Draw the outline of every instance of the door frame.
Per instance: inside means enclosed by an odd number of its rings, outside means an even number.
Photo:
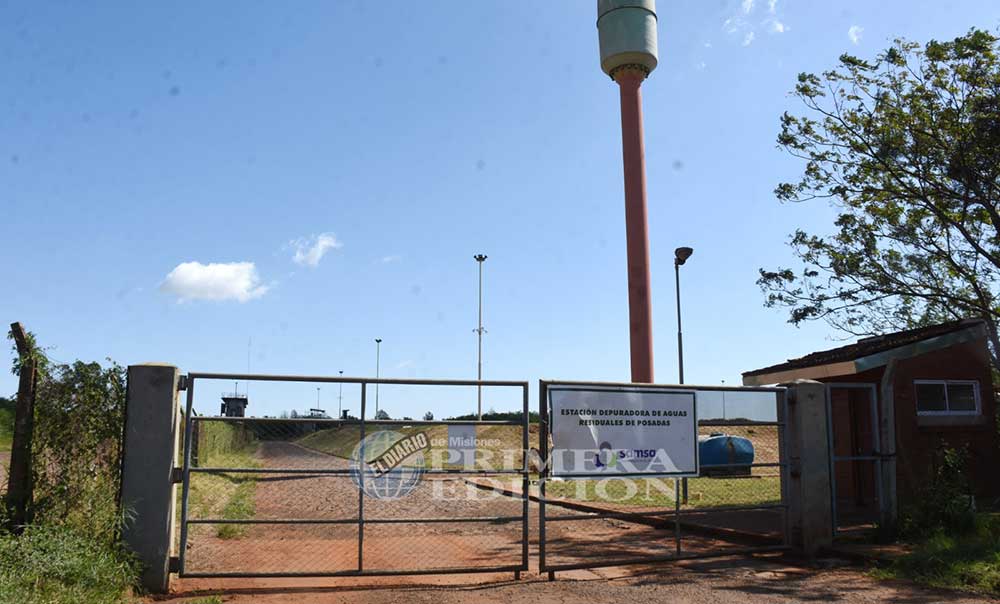
[[[831,382],[826,384],[826,400],[829,456],[833,535],[837,536],[840,531],[838,522],[837,505],[836,462],[871,462],[875,469],[874,475],[876,503],[880,511],[883,503],[881,437],[880,433],[878,388],[876,384],[870,383]],[[833,389],[858,390],[868,390],[870,397],[873,448],[870,455],[859,455],[837,456],[834,449],[833,418],[832,398],[831,394]]]

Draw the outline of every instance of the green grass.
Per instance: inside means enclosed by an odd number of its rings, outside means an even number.
[[[220,596],[214,595],[215,596],[210,596],[198,598],[191,600],[186,601],[185,604],[223,604],[223,600]]]
[[[550,498],[563,498],[586,502],[603,502],[632,507],[671,507],[675,506],[673,479],[642,479],[620,480],[582,480],[552,481],[546,483],[546,495]],[[688,480],[689,502],[682,507],[700,509],[727,506],[749,506],[779,503],[781,497],[779,476],[764,476],[751,478],[694,478]]]
[[[233,473],[192,473],[190,479],[189,518],[220,518],[228,520],[242,520],[254,518],[257,475]],[[234,468],[259,468],[261,463],[254,457],[259,444],[237,424],[218,422],[203,422],[199,425],[198,462],[201,467]],[[247,529],[246,525],[220,524],[216,526],[216,536],[223,539],[233,539],[245,536]]]
[[[136,578],[136,566],[117,548],[101,544],[88,535],[73,531],[65,527],[35,526],[29,528],[19,537],[8,535],[0,536],[0,602],[24,604],[120,604],[131,601],[131,590]]]
[[[358,441],[360,433],[359,428],[353,427],[335,428],[316,431],[298,440],[297,444],[345,459],[349,458]]]
[[[247,479],[239,483],[222,510],[221,514],[222,518],[230,520],[241,520],[253,518],[255,511],[255,505],[256,481],[252,479]],[[224,539],[232,539],[242,537],[245,533],[247,528],[243,525],[223,524],[218,527],[217,536]]]
[[[981,514],[977,519],[975,529],[967,534],[955,534],[940,530],[916,545],[912,553],[899,558],[887,566],[871,571],[874,576],[885,579],[909,579],[926,585],[1000,596],[1000,515]]]
[[[14,425],[14,401],[3,398],[0,398],[0,452],[5,452],[11,450]]]
[[[517,426],[494,425],[477,427],[476,438],[481,442],[476,451],[476,468],[500,468],[506,467],[521,468],[521,428]],[[334,428],[317,431],[300,439],[296,442],[303,446],[346,459],[350,457],[359,440],[359,428],[355,425],[342,428]],[[420,432],[425,433],[432,444],[428,450],[424,452],[424,467],[435,465],[445,468],[457,467],[457,464],[448,463],[447,451],[448,447],[437,444],[447,441],[448,427],[443,425],[411,426],[402,423],[398,426],[387,426],[383,428],[392,430],[404,435],[410,435]],[[537,446],[537,423],[530,428],[530,446]],[[366,455],[369,459],[381,452],[366,451]]]

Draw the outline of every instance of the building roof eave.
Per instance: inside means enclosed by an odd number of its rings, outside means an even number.
[[[819,379],[852,375],[885,366],[891,361],[905,359],[984,338],[986,334],[985,325],[979,324],[963,329],[851,360],[778,371],[755,375],[743,375],[744,386],[758,386],[768,384],[786,383],[799,379]]]

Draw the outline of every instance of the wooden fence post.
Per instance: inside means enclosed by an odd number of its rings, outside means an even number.
[[[11,326],[11,330],[21,362],[18,391],[15,410],[15,420],[6,498],[9,528],[15,532],[20,532],[29,521],[28,513],[32,497],[32,481],[31,462],[35,393],[37,373],[37,361],[32,354],[26,333],[20,323],[14,322]]]

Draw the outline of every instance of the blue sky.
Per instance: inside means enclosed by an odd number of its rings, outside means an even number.
[[[56,360],[112,358],[122,364],[165,360],[192,371],[245,371],[249,338],[252,371],[271,373],[373,375],[376,337],[381,337],[383,376],[470,378],[476,374],[476,252],[486,253],[486,378],[624,380],[629,376],[620,128],[616,86],[599,71],[595,3],[589,0],[517,2],[400,2],[0,3],[0,199],[3,209],[0,315],[37,332]],[[919,40],[954,37],[972,27],[1000,26],[1000,4],[983,0],[853,2],[660,0],[660,65],[644,86],[657,382],[677,379],[672,249],[688,244],[697,250],[683,271],[686,375],[689,383],[738,384],[739,373],[830,345],[835,334],[821,324],[794,329],[780,311],[763,309],[756,270],[791,262],[786,236],[798,225],[823,232],[833,214],[821,205],[781,206],[771,193],[778,181],[794,178],[802,166],[774,147],[779,115],[797,104],[787,96],[799,72],[828,69],[843,51],[871,56],[897,35]],[[473,398],[383,389],[383,405],[392,415],[466,412]],[[251,412],[266,414],[315,403],[314,386],[252,387]],[[222,383],[199,389],[198,407],[213,411]],[[320,392],[323,407],[336,408],[333,387]],[[14,378],[0,376],[0,394],[16,390]],[[498,396],[486,402],[499,408],[514,404]]]

